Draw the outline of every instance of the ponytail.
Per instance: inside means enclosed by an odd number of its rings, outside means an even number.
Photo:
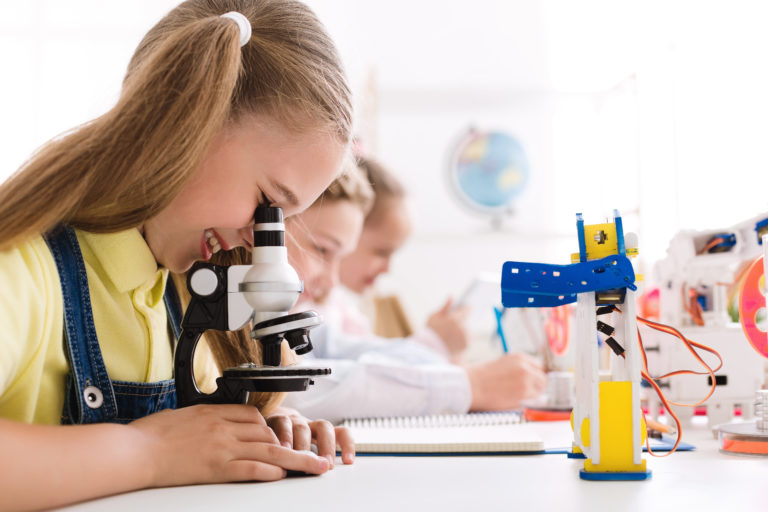
[[[7,248],[63,223],[91,232],[113,232],[140,225],[167,206],[200,163],[212,139],[228,118],[233,94],[240,70],[239,29],[231,20],[209,17],[184,25],[173,32],[127,76],[122,93],[115,107],[102,116],[45,146],[0,188],[0,248]]]

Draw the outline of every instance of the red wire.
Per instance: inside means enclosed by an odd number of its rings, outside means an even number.
[[[647,357],[638,326],[638,341],[643,363],[642,377],[656,392],[663,406],[674,420],[677,427],[677,434],[675,443],[670,451],[663,455],[659,455],[651,449],[648,437],[646,437],[646,446],[650,455],[658,457],[666,457],[675,452],[679,445],[682,435],[682,426],[678,417],[672,409],[671,405],[694,407],[700,405],[712,396],[716,386],[715,372],[722,368],[723,361],[721,355],[715,350],[702,344],[690,340],[673,327],[651,321],[637,315],[638,321],[656,330],[670,334],[680,339],[699,362],[707,370],[703,372],[698,372],[691,370],[678,370],[653,379],[649,374]],[[709,392],[705,398],[695,404],[685,404],[668,401],[656,381],[668,377],[683,374],[710,375],[712,384]],[[719,365],[713,370],[700,356],[695,348],[699,348],[715,355],[719,361]],[[614,310],[621,313],[620,309],[614,306]],[[644,421],[646,415],[643,413]]]
[[[688,289],[688,299],[686,299],[685,294],[687,287],[685,283],[682,286],[681,291],[682,303],[685,310],[691,317],[695,325],[702,326],[705,324],[703,317],[703,310],[697,299],[696,291],[692,289]],[[687,305],[689,301],[691,305]]]
[[[646,436],[646,447],[650,456],[661,457],[665,457],[670,455],[676,451],[681,441],[682,435],[682,425],[677,415],[675,414],[666,398],[658,385],[647,373],[647,371],[642,371],[641,373],[645,381],[651,385],[659,397],[664,407],[675,421],[677,429],[677,434],[675,442],[672,448],[668,452],[663,455],[658,454],[651,449],[649,439],[650,436]],[[643,411],[643,417],[645,421],[645,414]]]
[[[640,347],[643,358],[645,371],[641,371],[642,378],[651,385],[656,392],[665,408],[675,421],[678,434],[675,442],[672,448],[665,454],[661,455],[654,452],[650,446],[649,440],[649,436],[646,436],[646,447],[650,456],[661,457],[665,457],[675,452],[681,442],[682,426],[678,417],[672,410],[666,398],[658,385],[647,373],[647,356],[641,342]],[[643,411],[643,418],[647,426],[647,420]],[[627,357],[622,352],[621,357]],[[638,330],[638,336],[640,336],[639,328]]]
[[[720,237],[715,237],[715,238],[710,241],[710,242],[706,244],[707,245],[696,254],[700,255],[705,253],[719,244],[724,242],[725,240],[724,238]]]

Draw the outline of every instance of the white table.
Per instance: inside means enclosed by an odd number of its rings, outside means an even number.
[[[321,477],[296,477],[277,482],[195,486],[144,490],[87,502],[64,509],[74,511],[119,511],[144,512],[158,510],[209,511],[355,510],[396,512],[401,510],[478,511],[488,510],[525,511],[636,511],[641,512],[768,511],[768,459],[720,454],[717,442],[704,425],[695,425],[686,432],[684,440],[697,446],[694,452],[679,452],[665,458],[645,457],[653,475],[650,480],[635,482],[594,482],[581,480],[577,475],[583,461],[567,459],[565,455],[502,456],[478,457],[381,457],[359,456],[353,466],[340,465]]]

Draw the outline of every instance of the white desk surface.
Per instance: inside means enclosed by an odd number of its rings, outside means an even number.
[[[594,482],[581,480],[577,473],[583,462],[554,454],[523,456],[453,457],[404,457],[358,456],[353,466],[336,465],[335,469],[319,477],[295,477],[276,482],[193,486],[144,490],[87,502],[63,509],[70,511],[146,511],[165,510],[203,511],[302,510],[364,511],[437,510],[441,512],[457,510],[479,512],[486,510],[525,511],[636,511],[641,512],[768,511],[768,457],[757,458],[722,454],[718,449],[718,443],[704,425],[694,425],[685,432],[684,440],[697,446],[697,451],[676,453],[664,458],[644,456],[653,474],[651,480],[632,482]]]

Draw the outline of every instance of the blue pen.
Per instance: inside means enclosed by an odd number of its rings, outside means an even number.
[[[508,353],[508,347],[505,336],[501,320],[506,310],[506,308],[494,306],[494,311],[496,319],[496,332],[499,337],[502,347],[503,352],[506,354]]]

